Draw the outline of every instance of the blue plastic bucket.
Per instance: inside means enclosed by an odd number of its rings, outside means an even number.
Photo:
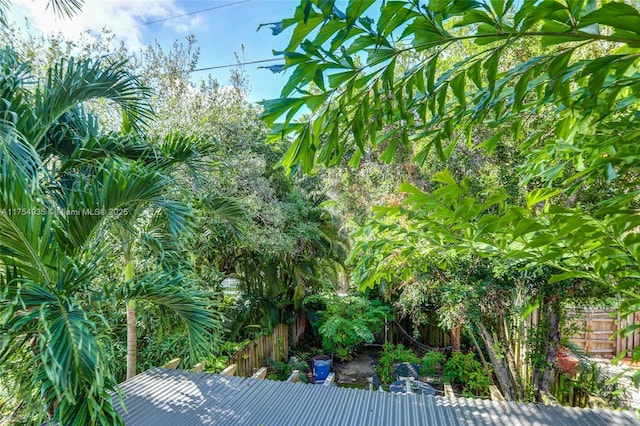
[[[325,380],[330,372],[331,366],[331,360],[314,360],[314,365],[315,381],[321,380]]]

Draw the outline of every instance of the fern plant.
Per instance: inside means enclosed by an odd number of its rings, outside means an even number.
[[[373,301],[357,296],[348,296],[342,297],[334,296],[326,300],[326,310],[320,313],[320,325],[318,330],[322,338],[322,346],[327,353],[331,353],[341,360],[350,360],[357,348],[364,343],[371,343],[375,340],[374,333],[382,328],[385,320],[391,317],[390,308],[377,301]]]

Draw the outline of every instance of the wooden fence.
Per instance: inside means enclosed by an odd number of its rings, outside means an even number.
[[[267,360],[271,358],[277,361],[288,360],[289,334],[289,328],[287,324],[280,324],[274,328],[271,334],[259,338],[250,343],[244,348],[232,356],[229,361],[229,364],[234,364],[238,365],[237,376],[250,376],[261,367],[267,365]]]
[[[444,331],[436,324],[429,324],[415,327],[417,335],[413,335],[419,342],[431,347],[440,348],[447,347],[452,345],[452,338],[451,334]],[[376,341],[382,343],[390,342],[395,344],[402,343],[408,344],[402,332],[392,320],[385,324],[384,329],[376,333]],[[405,319],[400,320],[400,324],[404,330],[411,334],[414,334],[414,327],[409,319]]]
[[[291,338],[289,343],[291,347],[295,347],[299,342],[304,335],[306,331],[308,322],[306,316],[304,312],[302,312],[296,317],[293,323],[289,326],[290,336]]]
[[[575,332],[570,340],[590,354],[610,358],[624,351],[630,356],[632,349],[640,345],[640,328],[624,338],[618,334],[612,338],[617,330],[636,324],[640,324],[640,312],[625,318],[616,317],[613,309],[585,308],[568,308],[566,313],[568,322]],[[288,348],[296,346],[308,327],[307,319],[302,313],[290,324],[279,324],[269,336],[260,337],[232,356],[228,363],[238,365],[238,376],[250,376],[261,367],[266,366],[269,358],[279,361],[288,361]],[[523,320],[514,332],[518,333],[519,339],[510,339],[516,343],[512,348],[516,364],[523,377],[528,377],[525,343],[529,332],[537,326],[539,319],[539,313],[536,309],[530,316]],[[429,347],[447,347],[452,345],[452,336],[434,324],[417,327],[417,340]],[[376,335],[376,341],[380,343],[390,342],[397,343],[406,343],[403,334],[391,320]],[[414,328],[408,320],[402,320],[401,325],[408,333],[413,333]]]
[[[290,345],[295,346],[306,331],[307,320],[304,315],[299,315],[291,325],[285,324],[280,324],[274,328],[271,334],[259,338],[250,343],[244,348],[233,355],[229,361],[229,365],[236,364],[238,367],[236,375],[246,377],[251,376],[260,368],[267,365],[267,361],[271,358],[278,362],[283,361],[287,361],[289,357],[288,352]]]
[[[625,351],[625,356],[631,356],[631,352],[635,347],[640,346],[640,330],[636,329],[633,333],[623,338],[617,331],[632,325],[640,324],[640,312],[621,318],[613,309],[591,308],[571,308],[567,310],[567,322],[575,332],[569,340],[589,354],[602,357],[611,358]]]

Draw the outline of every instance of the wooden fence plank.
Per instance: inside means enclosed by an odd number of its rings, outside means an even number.
[[[162,368],[172,369],[176,369],[178,366],[180,362],[180,358],[175,358],[173,359],[162,366]]]
[[[633,314],[622,318],[614,309],[594,308],[568,308],[566,312],[570,320],[581,329],[568,339],[588,353],[611,358],[623,352],[628,357],[634,348],[640,345],[640,330],[636,330],[624,339],[618,331],[640,322],[640,313]]]
[[[203,372],[205,367],[205,362],[203,361],[198,363],[190,370],[193,372]]]
[[[290,376],[288,377],[287,382],[296,383],[299,381],[300,374],[300,370],[293,370]]]
[[[326,387],[333,386],[335,383],[335,373],[332,372],[328,374],[326,378],[322,384],[324,386],[328,386]]]
[[[489,389],[490,391],[490,397],[492,401],[505,402],[505,400],[499,389],[494,385],[490,385]]]
[[[267,369],[266,367],[262,367],[254,373],[251,377],[257,379],[265,379],[267,375]]]
[[[256,370],[267,364],[267,360],[271,358],[279,362],[288,360],[289,340],[289,326],[286,324],[280,324],[274,328],[271,334],[259,338],[248,344],[246,347],[239,351],[230,358],[229,363],[234,363],[238,365],[238,370],[237,375],[246,377],[251,376]]]
[[[450,398],[456,398],[456,397],[451,384],[449,383],[444,383],[444,389],[445,397]]]
[[[230,376],[234,376],[237,369],[237,365],[235,364],[231,364],[223,370],[220,374]]]

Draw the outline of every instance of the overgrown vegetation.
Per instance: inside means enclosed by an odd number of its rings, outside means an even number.
[[[440,352],[432,351],[427,351],[420,361],[421,374],[427,376],[435,376],[439,373],[442,373],[445,364],[446,358],[444,353]]]
[[[370,300],[360,296],[352,295],[337,295],[326,297],[317,295],[305,299],[305,305],[320,305],[318,331],[322,339],[322,348],[329,354],[334,354],[340,360],[350,360],[357,349],[364,343],[373,343],[375,339],[374,333],[382,329],[386,320],[392,318],[390,308],[378,300]]]
[[[268,375],[268,379],[273,380],[285,381],[290,377],[294,370],[300,371],[299,372],[298,380],[303,383],[308,383],[308,378],[307,374],[309,371],[309,365],[304,361],[292,356],[288,362],[279,362],[272,359],[268,360],[269,367],[274,371]]]
[[[395,345],[391,343],[384,343],[381,357],[376,368],[376,372],[382,382],[387,383],[393,383],[396,379],[396,364],[406,362],[414,364],[420,364],[419,357],[410,349],[401,344]]]
[[[208,371],[220,371],[241,345],[306,311],[326,353],[347,361],[394,317],[408,316],[416,326],[433,323],[462,335],[464,352],[427,352],[422,359],[405,346],[385,344],[377,371],[383,382],[393,382],[396,362],[420,363],[423,374],[459,384],[467,396],[486,396],[493,379],[508,400],[530,400],[553,387],[559,350],[567,335],[565,306],[592,303],[614,304],[621,318],[640,310],[640,242],[638,206],[640,75],[640,15],[638,2],[559,1],[349,1],[344,12],[333,1],[302,0],[291,18],[272,25],[274,32],[293,30],[282,55],[290,77],[279,98],[255,106],[246,100],[247,81],[239,68],[226,86],[212,79],[191,81],[200,54],[193,36],[166,49],[156,43],[137,53],[111,46],[112,33],[95,42],[68,42],[59,36],[38,39],[5,26],[7,2],[0,1],[0,203],[0,416],[16,423],[121,424],[109,392],[125,378],[179,356],[186,368],[205,359]],[[620,391],[591,366],[579,372],[582,387],[618,404]],[[295,360],[271,365],[278,380],[305,366]],[[82,2],[50,1],[58,13],[72,13]],[[525,322],[534,310],[539,320],[533,326]],[[630,355],[640,361],[640,346]]]
[[[265,101],[264,120],[273,127],[272,138],[292,141],[282,163],[292,170],[311,170],[317,163],[329,166],[344,164],[354,168],[377,162],[413,165],[406,182],[376,210],[377,214],[362,229],[353,253],[354,279],[362,289],[380,285],[385,294],[406,290],[416,282],[439,290],[435,303],[452,303],[441,318],[447,328],[458,322],[476,339],[474,346],[486,353],[503,394],[509,399],[524,399],[530,386],[536,391],[549,391],[555,373],[564,305],[575,299],[621,296],[617,309],[623,317],[639,309],[640,294],[635,278],[640,270],[638,252],[637,180],[638,74],[637,55],[640,44],[637,3],[589,2],[442,1],[350,2],[345,14],[332,2],[302,1],[291,19],[282,21],[277,30],[292,29],[294,34],[282,53],[291,76],[279,99]],[[522,319],[536,307],[541,317],[538,344],[533,350],[540,362],[534,364],[529,377],[521,377],[513,349],[522,344]],[[418,291],[407,305],[416,313],[420,300]],[[301,119],[291,119],[303,106],[311,111]],[[378,9],[373,20],[367,13],[372,6]],[[456,268],[459,259],[472,267]],[[632,355],[640,360],[640,347]]]
[[[482,364],[475,359],[475,354],[472,352],[465,354],[461,352],[454,352],[451,358],[444,364],[443,381],[454,383],[460,385],[465,396],[489,396],[490,379],[487,371],[483,368]]]

